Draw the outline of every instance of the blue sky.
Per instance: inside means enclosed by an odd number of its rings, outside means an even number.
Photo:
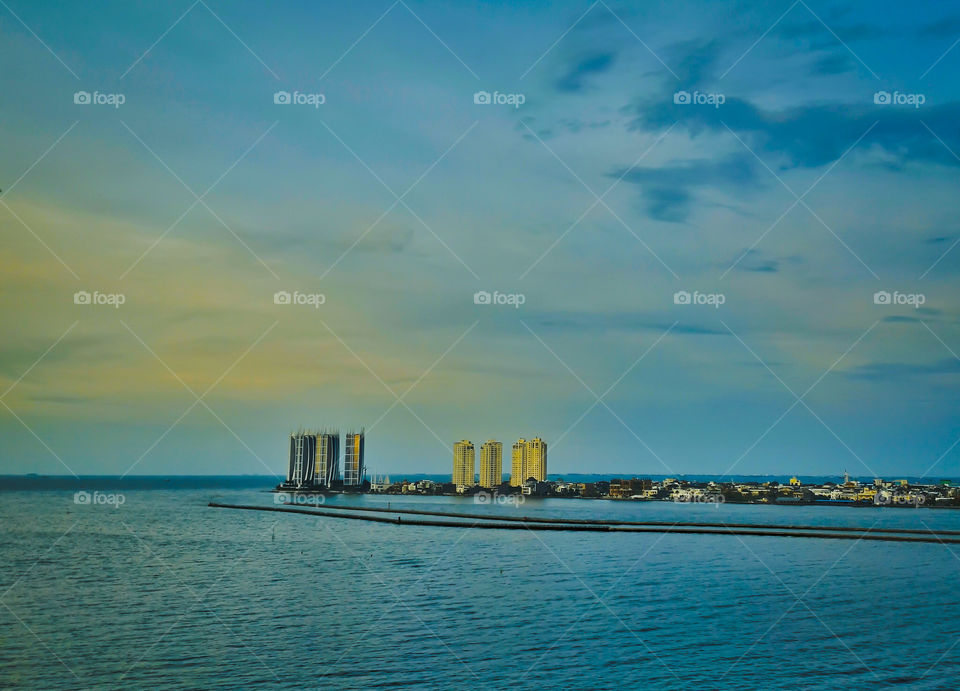
[[[0,349],[0,471],[20,473],[282,473],[287,431],[300,425],[368,426],[368,465],[380,472],[446,472],[454,440],[542,436],[548,443],[551,472],[920,475],[960,475],[956,391],[960,376],[957,275],[960,264],[957,181],[960,147],[960,14],[939,3],[531,3],[520,8],[500,3],[284,3],[244,7],[212,0],[195,3],[31,3],[9,0],[0,10],[2,61],[1,310],[7,327]],[[322,306],[274,304],[277,290],[324,295]],[[123,306],[76,305],[75,291],[124,295]],[[474,303],[476,291],[524,295],[521,306]],[[321,106],[274,103],[277,91],[324,95]],[[124,95],[122,106],[74,103],[77,92]],[[523,105],[474,103],[477,91],[522,95]],[[700,296],[722,296],[722,304],[676,304],[677,292]],[[875,304],[876,292],[891,293],[891,304]]]

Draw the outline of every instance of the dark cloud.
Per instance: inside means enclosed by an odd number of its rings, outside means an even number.
[[[812,73],[816,75],[832,75],[844,73],[853,70],[855,66],[852,58],[848,52],[837,52],[833,54],[823,56],[817,59],[812,68]]]
[[[612,124],[611,120],[590,121],[573,118],[564,118],[559,121],[559,124],[566,128],[568,132],[576,134],[584,130],[591,130],[602,129],[608,127]]]
[[[681,188],[647,187],[642,191],[648,215],[653,219],[665,222],[682,222],[689,216],[691,200],[691,195]]]
[[[762,259],[760,251],[750,248],[736,265],[736,269],[740,271],[759,273],[775,273],[779,271],[780,263],[777,259]]]
[[[39,403],[45,403],[67,405],[89,404],[93,397],[85,396],[51,395],[41,394],[27,396],[27,399]]]
[[[674,57],[670,57],[671,67],[678,78],[679,82],[670,81],[671,85],[677,83],[693,87],[712,81],[718,70],[716,70],[723,45],[719,40],[714,39],[709,41],[696,40],[677,43],[667,48],[667,54]],[[667,75],[671,80],[673,75]]]
[[[872,93],[864,93],[862,105],[839,104],[802,106],[778,111],[764,110],[745,100],[728,95],[725,103],[719,107],[675,104],[671,95],[655,102],[644,102],[635,106],[631,128],[647,131],[663,130],[678,122],[694,137],[706,132],[729,134],[728,128],[746,141],[754,150],[779,155],[781,167],[818,167],[835,161],[872,126],[876,125],[864,139],[860,147],[879,146],[900,166],[916,161],[931,162],[956,167],[960,162],[925,127],[924,122],[953,150],[960,148],[960,102],[917,108],[906,106],[874,105]]]
[[[576,61],[568,66],[565,73],[556,81],[555,86],[559,91],[568,93],[582,91],[585,87],[586,78],[598,74],[608,71],[614,64],[616,55],[613,51],[593,53]]]
[[[756,180],[756,165],[750,153],[744,152],[713,161],[702,159],[687,160],[657,167],[614,170],[608,176],[639,186],[648,215],[657,220],[668,222],[681,222],[687,219],[694,196],[690,189],[702,187],[723,187],[731,190],[740,189]]]
[[[411,247],[414,237],[414,231],[409,227],[391,227],[385,231],[374,233],[372,237],[368,235],[360,244],[356,245],[356,250],[368,252],[391,254],[401,254]]]
[[[751,182],[756,178],[756,167],[750,154],[745,152],[729,155],[717,161],[706,159],[692,159],[680,161],[672,164],[648,168],[621,169],[608,174],[612,177],[618,178],[622,176],[624,181],[640,184],[652,182],[677,186],[692,186],[726,184],[737,186]]]
[[[804,42],[809,48],[820,49],[866,40],[882,38],[891,34],[886,28],[865,24],[832,25],[829,29],[817,19],[808,15],[809,20],[788,22],[784,21],[772,32],[773,36],[795,43]]]
[[[591,312],[557,312],[553,313],[541,313],[524,320],[533,325],[537,325],[553,331],[578,332],[595,335],[602,333],[632,331],[650,331],[661,334],[670,329],[673,321],[660,316],[635,312],[597,313]],[[730,335],[725,329],[689,323],[675,325],[670,333],[693,335]]]
[[[899,380],[921,376],[938,375],[960,374],[960,361],[954,358],[947,358],[928,364],[896,363],[887,363],[879,362],[860,366],[848,371],[847,376],[857,379],[863,379],[877,381],[886,381]]]
[[[89,363],[109,362],[112,358],[121,359],[123,345],[119,344],[115,336],[101,335],[79,335],[74,331],[62,342],[69,347],[51,349],[42,360],[48,365],[67,361]],[[49,341],[41,339],[27,341],[26,337],[23,343],[15,345],[5,344],[0,350],[0,377],[12,382],[17,380],[23,373],[35,363],[39,355],[49,347]],[[25,387],[30,385],[31,378],[27,377],[18,386]],[[39,377],[39,372],[34,370],[32,377]]]
[[[919,38],[950,39],[954,39],[960,37],[960,17],[956,16],[951,16],[929,23],[925,24],[918,29],[917,34]]]
[[[784,266],[797,265],[803,263],[803,258],[797,255],[793,255],[781,257],[765,257],[761,250],[751,248],[744,250],[728,262],[719,264],[718,267],[724,269],[735,265],[735,270],[753,273],[779,273]]]

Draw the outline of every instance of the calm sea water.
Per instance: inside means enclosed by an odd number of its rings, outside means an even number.
[[[960,620],[956,615],[960,550],[944,546],[760,537],[486,531],[387,525],[305,516],[207,508],[208,501],[273,505],[273,496],[246,482],[229,487],[130,489],[90,480],[86,490],[123,494],[123,505],[75,504],[72,489],[0,490],[0,688],[347,688],[390,687],[469,688],[816,688],[902,684],[921,689],[956,688],[960,664]],[[960,512],[950,510],[688,505],[574,500],[530,500],[518,509],[450,498],[338,497],[328,503],[585,517],[649,520],[705,520],[960,529]]]

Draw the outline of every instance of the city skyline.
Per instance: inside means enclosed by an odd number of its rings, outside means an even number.
[[[562,473],[588,467],[611,473],[833,473],[842,466],[862,475],[960,476],[954,399],[960,371],[960,256],[955,179],[960,159],[957,12],[938,5],[738,6],[733,27],[729,8],[699,2],[528,6],[352,3],[348,6],[184,7],[104,3],[90,32],[86,7],[10,1],[1,53],[12,66],[0,78],[7,95],[0,194],[4,249],[0,307],[12,328],[0,349],[2,470],[9,473],[102,474],[276,473],[286,460],[275,439],[308,409],[317,420],[367,420],[378,471],[448,471],[449,445],[465,428],[501,430],[507,440],[537,429],[551,441],[551,467]]]

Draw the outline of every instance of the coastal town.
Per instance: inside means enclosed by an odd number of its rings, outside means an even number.
[[[947,480],[920,482],[903,479],[856,479],[845,473],[835,481],[804,483],[795,476],[784,481],[772,480],[740,481],[725,478],[705,479],[630,477],[615,477],[586,482],[547,477],[547,443],[539,437],[519,439],[512,445],[509,476],[502,472],[503,443],[491,439],[481,444],[479,473],[476,472],[475,445],[467,439],[453,444],[451,481],[424,478],[394,481],[384,475],[369,475],[364,457],[365,434],[362,430],[346,434],[341,470],[341,440],[339,431],[297,432],[290,437],[287,479],[275,489],[281,492],[333,492],[399,495],[439,495],[474,497],[478,503],[493,501],[516,503],[520,498],[569,498],[714,504],[829,505],[890,507],[960,507],[960,487]]]
[[[679,478],[650,479],[646,478],[614,478],[592,482],[569,482],[561,479],[543,481],[528,479],[518,486],[506,481],[494,487],[484,487],[478,484],[471,487],[458,486],[451,482],[439,482],[427,479],[391,481],[389,477],[374,479],[369,486],[369,492],[382,494],[479,496],[483,504],[492,497],[570,498],[717,504],[725,503],[793,505],[832,505],[894,507],[960,507],[960,488],[947,481],[927,484],[910,483],[906,480],[874,479],[872,483],[847,478],[816,484],[804,484],[795,477],[784,483],[776,481],[696,481]]]

